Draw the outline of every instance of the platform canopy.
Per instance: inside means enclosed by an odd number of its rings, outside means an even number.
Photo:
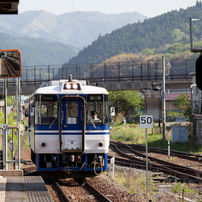
[[[19,0],[0,0],[0,14],[18,14],[18,10]]]

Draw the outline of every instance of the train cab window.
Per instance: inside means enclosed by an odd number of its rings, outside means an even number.
[[[87,95],[87,124],[90,125],[99,125],[108,124],[108,95]]]
[[[78,103],[74,102],[67,102],[66,105],[66,123],[69,124],[77,124],[78,122]]]
[[[53,125],[57,124],[57,95],[36,95],[35,100],[35,123],[41,125]]]

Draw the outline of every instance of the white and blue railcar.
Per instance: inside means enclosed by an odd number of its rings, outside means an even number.
[[[86,81],[72,80],[70,75],[69,80],[51,81],[44,87],[40,87],[30,98],[29,123],[29,137],[32,154],[32,160],[35,162],[38,172],[44,176],[51,177],[59,177],[63,178],[68,177],[83,177],[96,175],[104,170],[107,170],[107,156],[109,145],[109,124],[108,101],[108,94],[107,90],[101,87],[87,85]],[[96,112],[97,118],[93,120],[92,112]]]

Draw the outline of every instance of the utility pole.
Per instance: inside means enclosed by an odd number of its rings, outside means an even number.
[[[16,93],[17,105],[16,103],[17,109],[17,127],[19,127],[20,119],[20,112],[21,106],[20,91],[20,78],[16,78]]]
[[[4,78],[4,94],[5,98],[3,99],[5,99],[4,103],[5,109],[5,123],[3,133],[3,153],[4,157],[3,160],[5,163],[5,170],[8,170],[7,157],[7,80],[8,79]]]
[[[165,132],[166,126],[165,128],[166,116],[166,112],[165,97],[165,55],[162,56],[163,72],[163,76],[162,91],[162,119],[163,131],[162,129],[163,135],[163,143],[165,143]]]
[[[18,86],[19,88],[18,83],[18,78],[16,78],[16,107],[17,121],[17,128],[19,125],[19,101],[18,97],[19,93],[18,95],[19,91]]]
[[[7,126],[7,80],[5,77],[4,82],[4,91],[5,99],[4,103],[5,109],[5,123]]]

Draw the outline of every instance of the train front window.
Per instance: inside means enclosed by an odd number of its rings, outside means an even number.
[[[69,124],[77,124],[78,122],[78,103],[76,102],[67,102],[66,105],[66,123]]]
[[[57,95],[36,95],[35,100],[36,100],[35,105],[35,123],[41,125],[53,125],[57,124]]]
[[[99,125],[108,124],[108,95],[87,95],[87,124],[90,125]]]

